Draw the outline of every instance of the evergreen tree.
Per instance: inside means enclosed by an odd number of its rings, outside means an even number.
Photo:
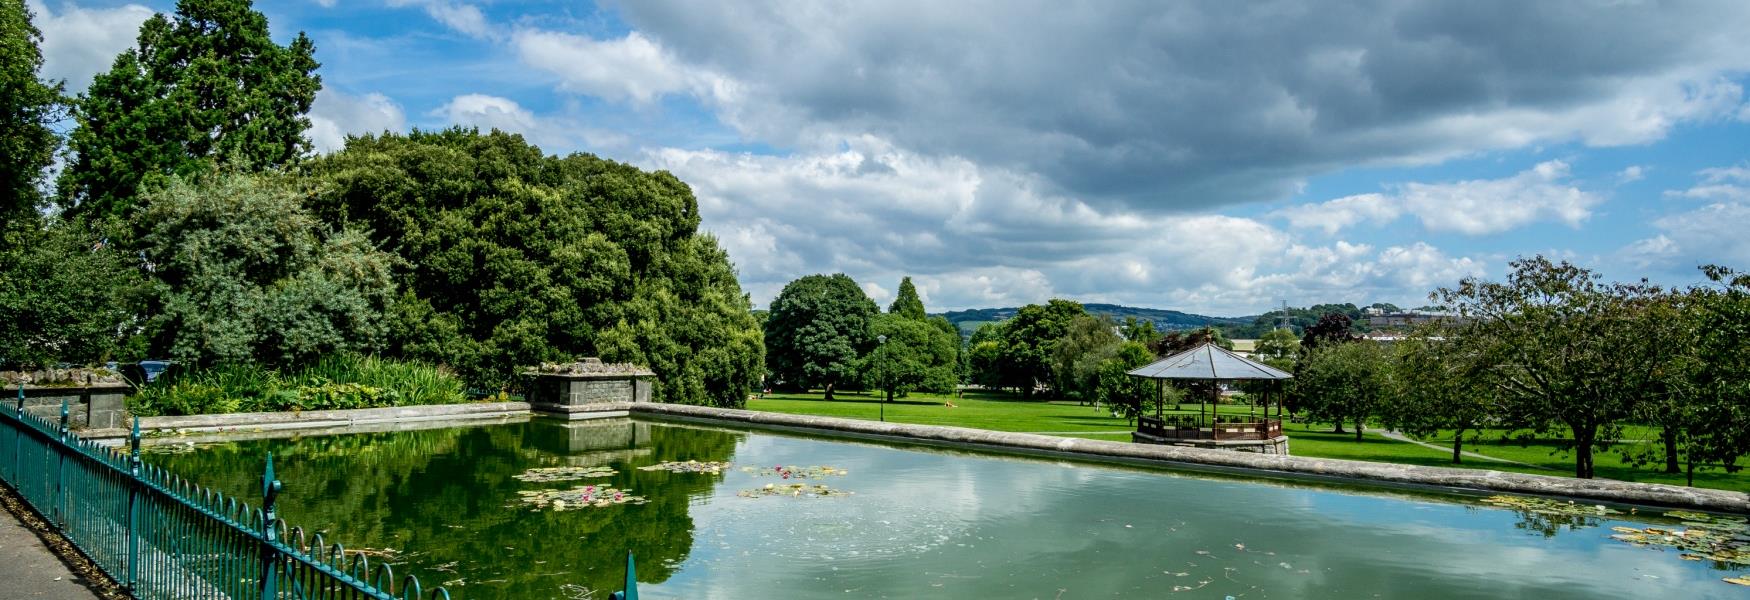
[[[908,275],[902,279],[896,298],[889,307],[888,312],[908,319],[923,320],[927,319],[927,314],[924,305]]]
[[[39,47],[41,35],[31,21],[32,15],[22,0],[0,0],[0,222],[9,223],[33,221],[41,202],[38,186],[44,170],[51,162],[59,142],[50,124],[57,120],[61,100],[61,84],[50,85],[37,78],[43,59]]]
[[[99,74],[74,106],[78,125],[69,142],[75,156],[59,180],[59,201],[70,214],[123,216],[135,204],[142,185],[173,175],[192,175],[206,170],[206,162],[226,163],[242,169],[266,169],[285,165],[304,155],[309,145],[302,132],[311,125],[306,115],[320,86],[311,40],[300,32],[287,47],[272,41],[266,19],[248,0],[180,0],[173,17],[157,14],[142,25],[136,47],[118,56],[109,72]]]

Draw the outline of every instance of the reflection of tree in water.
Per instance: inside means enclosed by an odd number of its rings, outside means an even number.
[[[1515,523],[1516,528],[1538,533],[1545,537],[1553,537],[1564,530],[1572,531],[1587,528],[1599,527],[1602,522],[1598,517],[1573,514],[1554,514],[1520,509],[1514,511],[1520,518],[1519,522]]]
[[[228,443],[186,454],[153,457],[155,463],[242,498],[258,501],[261,457],[271,450],[285,487],[280,510],[289,523],[328,533],[352,547],[391,548],[403,551],[398,571],[416,574],[429,585],[462,580],[450,588],[456,598],[512,598],[557,596],[560,585],[577,584],[597,591],[619,589],[626,550],[637,552],[639,581],[655,583],[667,580],[692,549],[693,524],[688,510],[693,497],[708,494],[721,475],[638,471],[636,467],[671,460],[728,461],[741,435],[722,431],[664,427],[621,420],[574,426],[538,421],[527,424]],[[649,503],[561,512],[534,512],[517,505],[517,490],[544,487],[569,487],[579,482],[528,484],[511,478],[533,467],[583,464],[612,466],[619,474],[590,482],[626,489],[649,499]]]

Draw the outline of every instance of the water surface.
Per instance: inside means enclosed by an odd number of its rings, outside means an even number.
[[[495,426],[232,442],[149,456],[150,460],[242,498],[258,497],[261,456],[272,450],[284,487],[280,513],[291,523],[329,532],[352,548],[397,549],[397,573],[414,573],[427,585],[446,583],[456,599],[597,598],[619,587],[625,549],[636,551],[641,594],[648,598],[1414,598],[1421,600],[1472,598],[1746,598],[1750,592],[1719,581],[1732,572],[1611,540],[1609,526],[1646,524],[1614,519],[1556,520],[1478,504],[1473,499],[1289,482],[1256,483],[1242,479],[625,420],[570,425],[540,420]],[[532,467],[610,465],[618,474],[587,482],[632,490],[650,503],[537,513],[519,505],[517,491],[576,485],[520,482],[512,477]],[[738,497],[737,492],[784,481],[741,471],[740,467],[831,465],[849,472],[819,481],[855,493],[845,497]],[[638,471],[637,467],[671,460],[733,461],[736,467],[718,475]]]

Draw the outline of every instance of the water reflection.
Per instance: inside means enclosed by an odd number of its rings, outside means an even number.
[[[174,469],[239,493],[253,491],[261,453],[273,448],[288,485],[286,514],[292,522],[339,531],[352,544],[405,550],[403,564],[429,582],[449,582],[459,598],[569,598],[581,585],[600,592],[617,588],[623,549],[635,549],[646,598],[1261,598],[1416,597],[1420,600],[1459,598],[1728,598],[1742,595],[1706,565],[1608,539],[1609,527],[1641,516],[1555,518],[1479,505],[1474,499],[1281,481],[1262,484],[1233,476],[1204,476],[622,420],[565,424],[545,421],[490,427],[236,443],[158,459]],[[531,467],[611,465],[619,474],[600,482],[649,498],[650,504],[540,513],[506,506],[531,485],[510,478]],[[831,466],[848,471],[817,482],[856,492],[848,497],[738,497],[736,492],[780,481],[741,471],[740,467]],[[735,461],[738,466],[718,475],[636,470],[670,460]]]
[[[428,584],[449,582],[458,599],[554,597],[568,591],[619,589],[625,550],[637,552],[640,581],[659,583],[668,579],[687,558],[694,544],[690,503],[708,492],[720,476],[637,471],[636,466],[667,460],[731,460],[741,434],[663,428],[622,420],[569,423],[538,421],[516,425],[248,441],[211,445],[194,452],[148,456],[149,460],[231,494],[250,499],[258,496],[261,459],[271,449],[285,487],[280,510],[286,521],[346,542],[348,547],[399,550],[397,572],[412,572]],[[598,481],[648,497],[649,504],[540,514],[516,505],[517,491],[533,487],[511,477],[531,468],[562,465],[606,465],[620,473]]]

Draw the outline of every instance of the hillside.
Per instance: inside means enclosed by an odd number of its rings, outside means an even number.
[[[1109,316],[1120,323],[1127,317],[1153,322],[1157,329],[1166,330],[1189,329],[1211,325],[1221,327],[1250,325],[1256,317],[1213,317],[1172,310],[1124,306],[1098,303],[1083,305],[1090,314]],[[1019,307],[971,309],[938,313],[957,326],[964,335],[969,335],[982,324],[1005,320],[1014,316]]]

